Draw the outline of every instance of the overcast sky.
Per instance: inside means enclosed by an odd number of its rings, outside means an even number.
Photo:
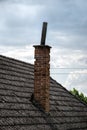
[[[44,21],[48,22],[48,27],[46,44],[50,45],[52,47],[51,52],[51,76],[60,83],[68,89],[70,90],[73,88],[75,88],[87,95],[87,0],[43,0],[45,1],[39,0],[0,0],[0,55],[4,55],[25,61],[31,63],[35,62],[34,61],[34,50],[32,46],[36,44],[40,44],[42,25]]]

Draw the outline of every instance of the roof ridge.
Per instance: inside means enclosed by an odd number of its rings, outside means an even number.
[[[87,104],[79,98],[74,95],[68,90],[55,80],[53,78],[51,79],[59,85],[71,95],[79,101],[80,101],[80,103],[84,104],[87,108]]]
[[[5,58],[3,59],[7,59],[21,63],[25,63],[23,64],[34,66],[34,65],[25,61],[19,60],[20,59],[15,59],[13,56],[13,58],[8,56],[2,55],[0,53],[0,57]]]

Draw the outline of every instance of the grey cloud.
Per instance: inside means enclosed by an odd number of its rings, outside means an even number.
[[[87,57],[82,57],[84,58],[79,59],[79,63],[80,62],[87,66]]]
[[[68,0],[50,0],[46,1],[46,0],[43,1],[39,0],[35,1],[29,0],[12,0],[4,0],[3,4],[1,6],[5,7],[4,8],[0,8],[0,13],[1,21],[4,23],[3,28],[0,32],[0,39],[4,38],[2,37],[8,37],[6,38],[10,39],[10,37],[13,37],[12,40],[17,43],[18,41],[23,42],[23,35],[24,37],[24,38],[30,40],[30,42],[33,42],[33,39],[37,41],[35,42],[39,42],[42,21],[48,21],[49,24],[48,29],[49,32],[47,36],[48,36],[47,42],[52,42],[53,39],[53,43],[62,47],[67,47],[73,49],[83,49],[81,48],[85,49],[87,46],[87,37],[86,39],[87,32],[87,28],[86,30],[87,24],[87,19],[86,15],[87,9],[87,1],[85,0],[74,0],[76,1]],[[61,32],[63,35],[63,33],[68,36],[72,36],[74,38],[67,41],[61,41],[60,39],[56,39],[55,36],[51,37],[53,36],[49,33],[52,32]],[[30,9],[29,11],[30,6],[34,6],[33,9],[34,11],[37,5],[38,11],[36,11],[36,16],[30,16],[33,14],[29,14]],[[28,10],[24,12],[23,8],[22,10],[22,5],[26,5],[25,6],[27,9]],[[5,40],[0,42],[0,43],[3,42],[4,45]],[[16,41],[17,37],[19,39],[21,39]],[[9,42],[11,40],[6,40]],[[28,37],[30,36],[31,38]],[[24,42],[26,41],[25,39]],[[21,10],[20,8],[21,6]],[[18,10],[19,8],[19,12]]]
[[[21,4],[19,5],[16,4],[15,7],[12,3],[11,5],[3,5],[3,8],[0,9],[1,10],[0,13],[1,18],[0,25],[1,25],[0,28],[0,44],[11,45],[19,45],[28,44],[28,42],[32,42],[33,41],[34,43],[35,39],[37,43],[38,39],[37,41],[39,30],[37,25],[38,25],[36,21],[34,20],[37,19],[33,16],[31,15],[34,15],[34,14],[31,14],[33,13],[28,11],[31,11],[33,11],[32,8],[34,9],[34,8],[33,6],[31,9],[27,6],[25,6],[21,7]],[[36,16],[36,12],[35,11],[37,11],[38,13],[38,11],[37,7],[35,7],[36,9],[34,12]],[[4,9],[4,13],[3,11]],[[40,26],[39,27],[40,29]]]
[[[87,19],[86,15],[87,9],[87,1],[81,0],[79,1],[75,0],[77,1],[68,0],[64,2],[64,0],[60,0],[62,1],[54,2],[55,4],[52,5],[47,7],[46,5],[45,8],[43,11],[44,16],[48,18],[48,20],[51,24],[52,31],[53,30],[59,30],[64,31],[68,33],[80,34],[80,32],[82,36],[83,35],[86,33],[87,35],[87,32],[85,28],[87,25]]]
[[[41,4],[45,5],[51,3],[51,4],[55,2],[49,1],[51,0],[44,1],[38,0],[34,1],[30,0],[1,0],[0,2],[5,3],[19,4],[22,3],[20,4],[31,5],[43,5]]]

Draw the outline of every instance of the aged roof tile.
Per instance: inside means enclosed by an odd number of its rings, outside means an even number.
[[[33,104],[30,100],[32,94],[34,90],[34,66],[31,64],[20,61],[0,55],[0,129],[3,130],[30,130],[57,130],[87,130],[87,105],[82,102],[71,94],[61,85],[51,78],[50,79],[50,110],[49,114],[45,113],[40,109]]]

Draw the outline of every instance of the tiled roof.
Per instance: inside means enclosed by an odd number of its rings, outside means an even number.
[[[39,108],[34,105],[31,101],[31,96],[34,90],[34,66],[31,64],[20,61],[6,57],[2,56],[0,56],[0,130],[87,130],[87,105],[77,99],[71,94],[62,86],[54,80],[51,77],[50,84],[50,112],[46,113]]]

